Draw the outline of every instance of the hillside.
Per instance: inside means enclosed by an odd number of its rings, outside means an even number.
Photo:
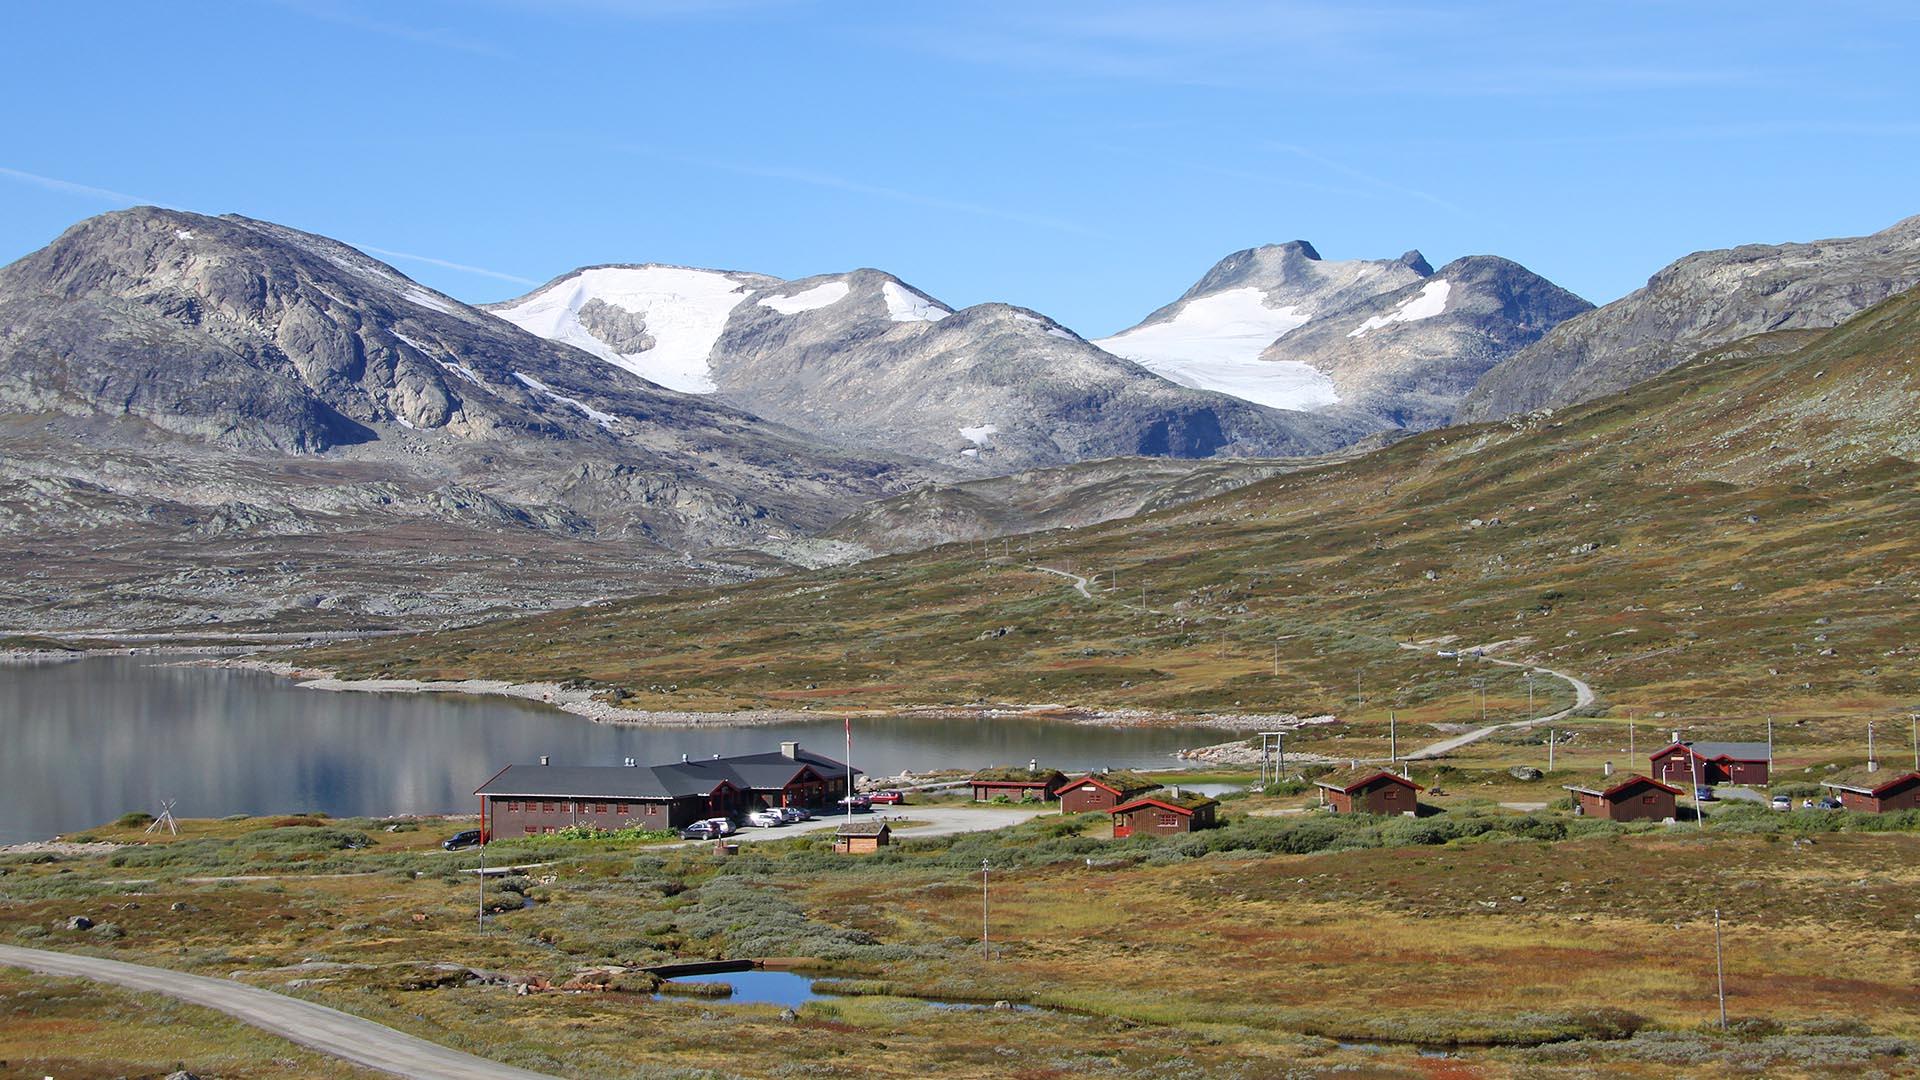
[[[1624,393],[1548,416],[1430,432],[1340,465],[1283,476],[1154,515],[1027,537],[1006,560],[962,544],[831,571],[614,604],[591,611],[312,652],[310,661],[362,675],[581,679],[631,707],[728,709],[749,703],[849,707],[991,700],[1170,710],[1351,711],[1356,684],[1373,709],[1393,705],[1429,719],[1477,714],[1476,670],[1400,644],[1419,641],[1477,644],[1583,675],[1615,709],[1697,718],[1834,714],[1910,704],[1920,692],[1920,467],[1914,407],[1920,403],[1920,298],[1909,292],[1822,334],[1792,333],[1714,352]],[[1118,576],[1118,589],[1087,600],[1026,564]],[[1492,710],[1525,696],[1517,675],[1487,671]]]
[[[1644,287],[1599,309],[1572,318],[1486,372],[1458,409],[1459,421],[1484,421],[1544,407],[1560,407],[1618,391],[1667,370],[1704,350],[1768,331],[1830,328],[1888,297],[1920,284],[1920,218],[1915,216],[1868,236],[1776,245],[1755,244],[1688,255],[1654,274]]]

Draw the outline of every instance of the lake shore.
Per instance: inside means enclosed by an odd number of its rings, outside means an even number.
[[[814,721],[830,716],[868,716],[989,719],[1028,718],[1108,728],[1197,727],[1237,733],[1264,730],[1289,730],[1335,722],[1334,717],[1301,717],[1291,714],[1181,714],[1139,709],[1102,709],[1056,704],[986,704],[975,706],[909,706],[877,710],[748,709],[725,712],[629,709],[595,699],[592,691],[546,682],[520,683],[486,679],[431,681],[408,679],[341,679],[333,671],[252,657],[191,661],[197,665],[260,671],[293,680],[300,688],[332,692],[439,693],[503,696],[538,702],[601,724],[677,728],[725,726],[745,727]]]

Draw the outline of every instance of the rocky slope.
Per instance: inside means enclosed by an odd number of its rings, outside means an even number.
[[[1458,418],[1467,421],[1487,420],[1545,407],[1560,407],[1617,391],[1671,368],[1706,349],[1765,331],[1834,326],[1877,302],[1920,283],[1920,218],[1915,216],[1870,236],[1778,245],[1755,244],[1688,255],[1655,274],[1643,288],[1601,308],[1565,322],[1542,339],[1490,369],[1460,407]]]
[[[1119,454],[1190,458],[1319,452],[1349,440],[1365,429],[1342,421],[1280,412],[1226,396],[1174,385],[1099,349],[1039,313],[1003,304],[984,304],[956,311],[884,272],[867,269],[782,283],[752,274],[647,265],[586,268],[489,310],[539,335],[578,345],[627,370],[725,402],[855,452],[904,454],[963,472],[992,475]]]
[[[819,530],[859,503],[927,477],[928,472],[832,452],[797,434],[709,400],[661,389],[568,345],[555,344],[416,284],[391,268],[334,241],[263,222],[146,208],[94,217],[0,272],[0,495],[5,526],[21,546],[76,528],[100,530],[100,544],[207,541],[206,550],[255,538],[353,533],[364,550],[417,529],[455,534],[483,553],[505,534],[537,534],[599,552],[583,559],[610,572],[579,591],[603,596],[622,574],[651,559],[684,581],[684,552],[757,545]],[[469,610],[475,601],[447,582],[444,610]],[[33,602],[46,611],[63,604],[62,590],[50,588]],[[502,562],[500,584],[524,572]],[[89,579],[61,571],[74,588]]]
[[[1591,305],[1511,261],[1490,257],[1460,258],[1436,273],[1417,250],[1394,260],[1324,261],[1308,242],[1295,241],[1238,252],[1221,261],[1182,296],[1130,329],[1096,343],[1185,385],[1216,390],[1272,406],[1307,410],[1369,430],[1388,428],[1424,429],[1444,423],[1485,370]]]

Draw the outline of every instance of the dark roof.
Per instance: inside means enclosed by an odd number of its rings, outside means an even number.
[[[1835,772],[1821,781],[1822,786],[1852,791],[1870,795],[1906,780],[1920,778],[1920,770],[1882,768],[1868,773],[1864,765]]]
[[[518,795],[544,797],[660,799],[709,794],[722,782],[744,790],[778,790],[793,780],[803,768],[810,767],[825,780],[846,775],[846,764],[800,749],[791,758],[779,752],[720,757],[649,766],[567,766],[511,765],[475,792],[481,795]]]
[[[1102,784],[1121,793],[1124,797],[1162,787],[1162,781],[1138,772],[1122,770],[1103,771],[1071,775],[1063,788],[1071,788],[1088,781]]]
[[[731,779],[718,771],[697,768],[705,762],[662,766],[565,766],[511,765],[475,791],[481,795],[510,795],[559,798],[660,799],[709,794],[722,783],[732,783]]]
[[[970,779],[976,782],[1021,783],[1039,784],[1062,776],[1058,770],[1044,767],[1034,770],[1017,766],[996,766],[976,771]]]
[[[836,836],[876,836],[890,833],[890,826],[884,821],[870,819],[843,823],[836,828]]]
[[[1769,761],[1772,755],[1768,744],[1764,742],[1731,742],[1696,741],[1670,744],[1652,756],[1658,757],[1671,751],[1677,746],[1684,746],[1705,760],[1729,759],[1739,761]]]
[[[1607,797],[1627,788],[1642,784],[1653,786],[1677,795],[1681,793],[1679,789],[1641,774],[1621,772],[1608,775],[1600,775],[1577,779],[1561,785],[1567,790]]]
[[[1116,806],[1109,811],[1111,815],[1140,808],[1149,805],[1156,805],[1180,812],[1189,814],[1203,807],[1217,804],[1217,799],[1191,792],[1175,795],[1168,791],[1164,791],[1131,800]]]
[[[1316,786],[1344,792],[1350,792],[1365,785],[1374,778],[1384,777],[1418,790],[1423,790],[1420,785],[1386,768],[1377,766],[1360,766],[1337,771],[1323,776],[1315,781]]]

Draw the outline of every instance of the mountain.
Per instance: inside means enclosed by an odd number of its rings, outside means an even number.
[[[1181,297],[1131,328],[1095,343],[1184,385],[1220,391],[1275,407],[1309,410],[1366,430],[1393,428],[1425,429],[1443,423],[1483,372],[1562,321],[1590,309],[1591,305],[1511,261],[1486,256],[1458,259],[1436,273],[1417,250],[1394,260],[1324,261],[1310,243],[1295,241],[1236,252],[1217,264]]]
[[[1905,713],[1920,693],[1920,439],[1920,293],[1906,292],[1828,331],[1780,331],[1721,347],[1624,392],[1556,412],[1412,435],[1378,451],[1136,517],[1024,536],[1006,559],[963,543],[788,578],[617,602],[579,615],[549,616],[314,651],[306,659],[356,675],[546,679],[564,671],[634,708],[731,708],[754,704],[865,708],[987,701],[1163,711],[1338,713],[1347,723],[1339,754],[1385,755],[1388,708],[1397,708],[1402,739],[1415,724],[1524,709],[1527,665],[1546,665],[1590,681],[1615,725],[1577,729],[1610,741],[1629,712],[1748,738],[1768,713],[1830,728],[1838,714]],[[1117,571],[1120,589],[1083,595],[1039,567],[1091,576]],[[1435,653],[1472,645],[1527,664],[1506,669]],[[1356,675],[1370,698],[1364,716],[1354,714]]]
[[[1460,420],[1483,421],[1545,407],[1560,407],[1614,392],[1669,369],[1706,349],[1764,331],[1832,327],[1867,307],[1920,283],[1920,216],[1865,237],[1776,245],[1751,245],[1692,254],[1667,266],[1630,295],[1569,321],[1488,371],[1459,409]]]
[[[417,284],[396,270],[332,240],[261,221],[144,208],[93,217],[0,273],[0,497],[10,495],[17,542],[58,532],[63,512],[132,546],[179,543],[215,530],[223,541],[355,532],[368,549],[411,545],[410,532],[455,533],[470,552],[501,550],[500,576],[476,591],[502,599],[513,576],[501,535],[534,533],[578,545],[588,595],[603,595],[640,561],[678,581],[732,571],[687,571],[686,553],[765,544],[819,530],[858,504],[932,475],[887,459],[851,457],[712,400],[662,389],[568,345],[556,344]],[[443,610],[473,611],[475,600],[429,574],[418,583],[429,596],[445,588]],[[69,602],[52,586],[31,598],[41,608]],[[75,589],[105,581],[74,570]]]
[[[754,274],[650,265],[587,267],[488,310],[534,333],[582,347],[611,363],[656,381],[703,394],[853,452],[903,454],[971,474],[995,474],[1115,455],[1196,457],[1324,452],[1362,432],[1339,421],[1281,412],[1226,396],[1176,386],[1096,347],[1037,312],[1002,304],[983,304],[956,311],[890,275],[870,268],[785,282]]]
[[[1078,528],[1166,508],[1209,497],[1280,474],[1324,463],[1327,459],[1192,460],[1116,457],[997,477],[928,485],[862,507],[823,534],[826,539],[847,543],[859,557],[916,550],[952,542],[990,539],[1060,528]]]

